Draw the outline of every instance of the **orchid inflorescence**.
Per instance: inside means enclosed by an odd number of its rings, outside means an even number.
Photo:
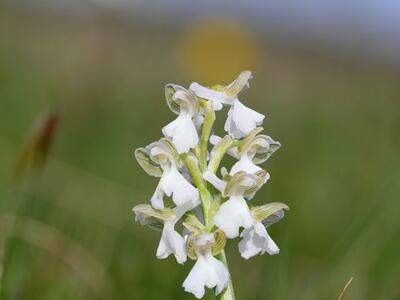
[[[183,284],[184,289],[200,299],[204,296],[205,287],[215,288],[215,293],[222,299],[234,299],[232,286],[224,252],[227,239],[241,238],[238,246],[241,256],[246,259],[266,252],[271,255],[279,253],[279,249],[267,232],[267,228],[281,219],[289,208],[285,204],[276,202],[254,207],[248,203],[271,176],[257,165],[264,162],[282,145],[270,137],[261,133],[261,125],[265,116],[243,105],[238,98],[239,93],[249,86],[248,82],[252,72],[244,71],[228,86],[217,85],[206,87],[193,82],[188,89],[178,85],[168,84],[165,88],[165,95],[168,106],[178,117],[162,129],[163,138],[135,151],[135,156],[138,162],[149,175],[161,178],[148,204],[140,204],[133,208],[137,221],[153,229],[162,231],[161,238],[156,255],[160,259],[166,258],[172,253],[179,264],[185,263],[188,257],[197,261]],[[230,106],[224,128],[228,134],[222,138],[212,134],[216,111],[221,110],[225,106]],[[229,171],[224,167],[220,168],[220,163],[226,153],[238,160]],[[175,227],[180,220],[184,226],[181,234]],[[215,174],[220,169],[220,178]],[[209,153],[209,142],[213,147]]]

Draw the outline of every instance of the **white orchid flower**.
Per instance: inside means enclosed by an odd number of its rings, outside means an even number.
[[[174,228],[179,219],[186,213],[184,212],[191,210],[197,203],[189,202],[181,206],[178,206],[172,209],[166,208],[168,209],[157,210],[146,204],[141,204],[134,207],[133,211],[135,214],[135,219],[143,225],[146,225],[153,229],[158,230],[162,228],[162,234],[156,255],[158,259],[162,259],[166,258],[171,254],[175,255],[176,260],[180,265],[187,261],[186,246],[186,241]]]
[[[247,107],[240,102],[238,98],[238,95],[241,91],[249,86],[248,80],[252,77],[250,71],[243,71],[232,83],[227,86],[222,86],[218,85],[213,88],[207,88],[195,82],[190,85],[190,89],[199,97],[213,102],[213,106],[220,109],[223,105],[227,105],[231,106],[224,128],[228,132],[230,136],[237,138],[241,138],[247,135],[252,130],[261,124],[264,120],[265,116]],[[220,106],[216,105],[217,102]]]
[[[228,238],[234,238],[238,236],[240,227],[249,228],[253,225],[253,220],[248,206],[244,196],[255,192],[255,190],[259,188],[260,184],[260,177],[263,182],[264,180],[263,176],[259,176],[252,174],[248,174],[242,171],[235,174],[228,183],[225,183],[207,170],[203,175],[203,177],[218,189],[223,187],[222,196],[230,198],[220,206],[218,211],[214,217],[214,224],[224,232]]]
[[[251,227],[244,230],[241,234],[242,239],[239,244],[239,250],[243,258],[248,259],[258,254],[262,254],[267,253],[271,255],[278,254],[280,250],[276,244],[269,235],[267,231],[268,227],[283,218],[285,209],[290,209],[285,204],[279,203],[271,203],[258,207],[253,207],[251,211],[254,223]]]
[[[227,287],[229,279],[229,273],[225,265],[220,261],[216,259],[213,255],[212,247],[215,242],[214,234],[208,233],[203,233],[201,234],[197,234],[191,239],[190,237],[187,244],[192,246],[197,260],[195,264],[185,280],[183,284],[185,291],[192,293],[196,298],[201,299],[205,293],[205,287],[210,288],[215,288],[215,294],[218,295]]]
[[[188,202],[199,203],[199,192],[192,184],[187,181],[183,175],[179,172],[180,164],[179,156],[173,144],[167,139],[162,139],[159,141],[151,144],[145,148],[140,148],[135,151],[135,155],[139,163],[148,174],[161,178],[151,199],[152,206],[157,209],[164,209],[164,196],[172,197],[173,202],[178,206],[183,205]]]
[[[236,172],[242,171],[253,174],[263,169],[257,165],[266,161],[274,152],[280,148],[281,144],[270,137],[266,135],[258,135],[264,129],[261,127],[257,127],[250,132],[244,139],[240,141],[239,145],[230,147],[227,152],[229,154],[238,160],[232,167],[229,174],[233,176]],[[221,138],[214,135],[210,137],[211,144],[216,145],[221,142]],[[269,175],[266,178],[267,181],[269,179]]]
[[[167,102],[171,110],[178,115],[177,119],[162,128],[162,132],[166,137],[170,138],[176,147],[178,153],[185,153],[198,144],[199,140],[199,135],[195,123],[201,123],[202,119],[199,113],[199,107],[197,99],[193,92],[187,90],[179,86],[169,84],[166,86],[165,91]]]

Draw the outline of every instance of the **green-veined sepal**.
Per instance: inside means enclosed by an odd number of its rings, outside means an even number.
[[[256,180],[255,184],[245,191],[244,195],[246,196],[251,195],[257,192],[264,184],[269,178],[269,173],[265,170],[259,170],[261,171],[257,171],[254,175],[256,176]]]
[[[222,194],[223,197],[227,197],[231,195],[236,193],[247,194],[246,190],[247,191],[250,190],[257,184],[258,176],[254,174],[250,174],[243,171],[238,171],[240,172],[235,173],[227,183],[225,188]]]
[[[181,162],[179,154],[175,146],[170,139],[166,138],[163,138],[158,141],[149,145],[149,146],[145,148],[151,153],[152,157],[161,164],[168,160],[180,167],[182,166],[182,162]]]
[[[165,95],[167,104],[171,111],[175,113],[175,114],[179,114],[180,112],[180,103],[176,101],[175,101],[173,97],[176,92],[177,91],[181,90],[185,90],[185,88],[181,86],[173,84],[169,84],[165,85]]]
[[[245,151],[248,149],[251,144],[258,134],[264,130],[262,127],[257,127],[252,130],[240,141],[238,146],[237,149],[237,153],[238,157]]]
[[[252,206],[251,211],[253,218],[256,222],[263,222],[267,221],[268,224],[264,224],[264,225],[268,225],[268,226],[280,220],[283,216],[284,209],[285,210],[289,210],[289,208],[286,204],[278,202],[274,202],[263,205],[253,207]]]
[[[160,166],[157,162],[153,160],[149,152],[144,148],[137,148],[134,153],[135,157],[139,164],[144,170],[145,172],[151,176],[157,177],[161,177],[161,176],[163,172]]]
[[[260,164],[266,161],[274,152],[278,150],[281,146],[280,142],[274,140],[270,137],[266,135],[258,135],[254,140],[251,147],[251,151],[255,154],[253,158],[253,162],[256,164]]]
[[[197,259],[197,255],[195,249],[195,241],[196,235],[195,233],[191,233],[187,236],[186,245],[187,254],[190,259],[195,260]]]
[[[266,135],[258,135],[264,129],[261,127],[257,127],[250,132],[244,139],[240,141],[239,146],[235,150],[237,157],[239,157],[246,153],[252,157],[253,163],[258,164],[265,162],[273,153],[281,147],[281,144],[277,141],[275,141],[270,137]]]
[[[235,97],[243,90],[248,87],[249,87],[249,81],[252,77],[251,72],[249,71],[242,71],[237,78],[224,89],[225,93],[230,97]]]
[[[179,168],[183,166],[179,154],[176,149],[172,141],[167,138],[163,138],[158,141],[152,143],[144,148],[139,148],[135,150],[135,157],[142,168],[151,176],[159,177],[163,174],[162,166],[171,163],[175,165]]]
[[[199,112],[199,103],[196,96],[193,92],[182,87],[178,85],[170,84],[165,85],[165,95],[167,103],[170,109],[176,114],[180,114],[182,110],[196,114]]]
[[[167,208],[162,210],[158,209],[154,209],[151,205],[147,204],[140,204],[135,206],[132,210],[135,214],[135,220],[141,224],[150,227],[151,229],[159,231],[162,230],[165,221],[169,221],[173,220],[175,216],[172,209]]]
[[[226,243],[226,237],[225,233],[221,230],[218,230],[214,232],[215,243],[212,246],[212,253],[214,256],[217,255],[223,251],[225,247]]]
[[[223,231],[219,230],[218,230],[213,233],[214,237],[214,241],[211,246],[211,252],[214,256],[220,253],[224,250],[226,243],[226,237]],[[197,256],[195,247],[197,238],[199,238],[199,237],[206,232],[198,234],[194,233],[190,233],[187,237],[187,239],[186,248],[188,257],[192,259],[193,260],[197,260]],[[206,246],[204,247],[208,247],[210,246]]]

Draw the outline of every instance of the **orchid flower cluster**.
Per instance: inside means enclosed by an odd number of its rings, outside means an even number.
[[[224,249],[228,239],[240,238],[238,249],[243,258],[248,259],[258,254],[279,254],[279,249],[268,233],[267,228],[281,219],[289,208],[285,204],[276,202],[258,206],[251,205],[251,200],[257,192],[270,178],[269,174],[258,165],[266,161],[281,145],[270,137],[261,133],[261,125],[265,116],[243,105],[238,98],[239,93],[250,85],[251,72],[245,70],[228,86],[217,85],[206,87],[193,82],[188,89],[178,85],[168,84],[165,88],[166,103],[177,118],[162,129],[163,138],[135,151],[135,156],[139,164],[149,175],[161,178],[150,200],[150,204],[140,204],[133,208],[137,221],[151,228],[162,232],[156,255],[161,260],[173,254],[178,264],[184,264],[188,257],[196,262],[183,284],[184,289],[200,299],[205,295],[205,288],[215,288],[215,294],[221,299],[234,299],[233,287],[227,265]],[[227,133],[223,138],[213,135],[215,112],[221,110],[225,106],[230,107],[224,127]],[[238,160],[229,171],[224,167],[220,168],[220,164],[226,153]],[[183,226],[177,229],[179,220]]]

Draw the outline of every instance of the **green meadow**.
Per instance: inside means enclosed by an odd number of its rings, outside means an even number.
[[[180,287],[194,262],[177,265],[174,259],[157,260],[155,254],[160,234],[135,223],[131,210],[134,205],[148,202],[159,180],[146,175],[134,159],[133,150],[161,138],[161,128],[176,117],[165,104],[164,85],[171,82],[187,86],[195,79],[176,49],[183,30],[138,23],[128,24],[105,14],[90,18],[28,12],[18,9],[4,9],[0,14],[0,251],[2,273],[0,288],[0,300],[135,299],[195,299]],[[259,47],[257,60],[251,67],[254,76],[250,89],[242,93],[243,102],[266,115],[265,132],[282,143],[282,147],[263,165],[271,175],[271,179],[252,201],[256,204],[278,201],[290,205],[290,210],[283,220],[271,227],[270,234],[282,251],[278,256],[257,256],[247,261],[241,258],[234,242],[228,242],[227,253],[238,299],[299,300],[319,300],[336,299],[346,282],[354,277],[343,299],[360,300],[400,300],[400,73],[390,67],[364,60],[356,60],[327,51],[296,51],[257,35]],[[59,116],[50,147],[40,170],[30,167],[18,171],[18,163],[38,117],[50,109],[57,109]],[[224,111],[220,113],[219,135],[223,134]],[[222,83],[229,83],[237,74],[232,72]],[[214,299],[210,292],[205,299]]]

